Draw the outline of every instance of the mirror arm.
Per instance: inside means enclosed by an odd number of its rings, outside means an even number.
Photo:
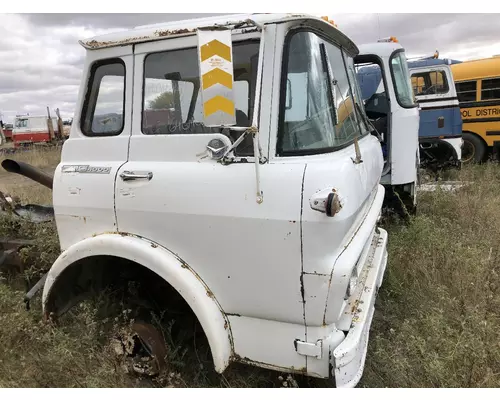
[[[243,131],[242,135],[227,149],[222,157],[224,161],[229,154],[229,153],[233,151],[244,139],[246,135],[253,127],[248,128],[246,127],[228,127],[228,129],[239,132]]]

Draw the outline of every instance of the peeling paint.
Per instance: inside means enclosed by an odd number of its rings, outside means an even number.
[[[307,367],[298,368],[298,369],[293,366],[289,367],[283,367],[276,365],[252,360],[247,357],[242,357],[235,352],[231,358],[231,361],[237,362],[241,363],[274,370],[279,371],[288,372],[294,374],[299,374],[303,375],[307,374]]]
[[[170,30],[166,29],[168,30],[158,30],[154,32],[154,35],[160,37],[165,37],[179,35],[184,34],[191,33],[196,31],[196,29],[182,29]]]

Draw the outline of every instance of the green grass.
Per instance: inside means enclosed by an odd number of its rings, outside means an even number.
[[[385,227],[389,232],[389,264],[377,302],[364,374],[360,387],[500,387],[500,251],[500,167],[491,164],[465,169],[459,173],[459,179],[473,183],[455,192],[438,191],[419,194],[419,212],[408,225],[385,221]],[[120,325],[114,322],[112,330],[106,330],[92,303],[84,303],[75,313],[74,324],[57,328],[41,322],[39,298],[35,301],[30,312],[23,309],[23,286],[13,278],[5,277],[0,286],[0,387],[134,387],[141,386],[208,387],[279,387],[284,385],[279,373],[241,365],[233,365],[222,377],[214,372],[207,344],[192,332],[192,326],[184,327],[184,334],[174,337],[167,327],[163,332],[171,352],[168,372],[152,382],[125,374],[117,357],[107,344],[109,337]],[[0,221],[0,236],[37,237],[36,245],[23,251],[23,258],[30,267],[25,273],[33,279],[49,268],[58,253],[57,236],[54,223],[32,225],[26,222],[18,223],[4,216]],[[296,377],[297,386],[329,386],[328,381]]]

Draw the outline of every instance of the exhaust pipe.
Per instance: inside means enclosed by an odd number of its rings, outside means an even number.
[[[31,179],[53,190],[53,177],[47,174],[39,169],[32,166],[26,163],[9,159],[5,159],[1,164],[4,169],[9,172],[19,174]]]

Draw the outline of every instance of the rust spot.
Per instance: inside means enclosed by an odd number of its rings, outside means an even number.
[[[358,308],[359,302],[359,300],[356,300],[353,304],[351,308],[351,313],[355,313]]]
[[[333,197],[332,203],[331,206],[331,212],[332,216],[337,214],[342,208],[339,197],[335,194]],[[332,189],[333,192],[335,192],[335,189]]]
[[[226,316],[232,316],[241,317],[241,315],[237,313],[226,313]]]
[[[97,48],[106,47],[112,46],[123,45],[133,42],[150,39],[148,36],[143,36],[141,37],[133,37],[125,39],[118,41],[100,41],[92,40],[85,42],[83,42],[86,46],[93,49]]]
[[[182,262],[181,263],[181,267],[187,269],[189,269],[189,267],[186,263]]]
[[[151,243],[151,247],[153,248],[157,248],[159,246],[157,244],[153,243]]]
[[[214,295],[208,288],[206,292],[208,297],[213,298],[214,298]]]
[[[224,324],[224,329],[227,330],[228,326],[228,324],[226,320]]]
[[[184,28],[184,29],[168,30],[158,30],[154,32],[155,36],[162,37],[166,37],[171,36],[184,34],[189,33],[194,31]]]

